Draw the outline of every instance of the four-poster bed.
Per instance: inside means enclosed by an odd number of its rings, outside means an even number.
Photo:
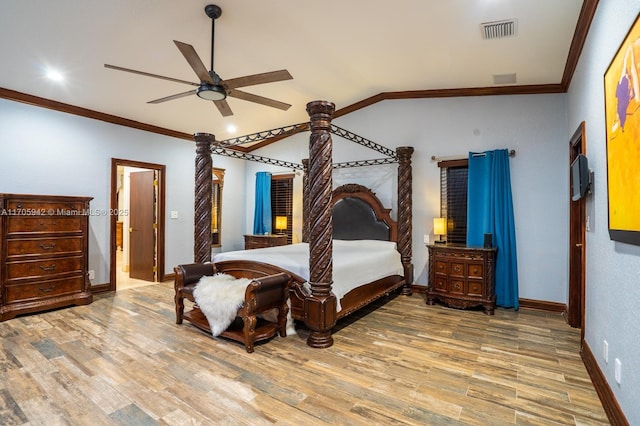
[[[411,161],[412,147],[400,147],[395,151],[393,161],[398,163],[398,203],[396,224],[373,192],[359,185],[344,185],[332,192],[332,154],[331,121],[335,104],[325,101],[314,101],[307,105],[310,121],[309,160],[303,160],[304,176],[303,241],[308,241],[308,276],[303,277],[288,270],[265,262],[244,259],[218,260],[214,262],[215,270],[239,277],[257,278],[284,271],[293,278],[290,287],[291,314],[293,318],[304,322],[310,331],[307,343],[314,348],[324,348],[333,345],[331,333],[336,321],[384,295],[401,288],[403,294],[410,295],[413,278],[413,266],[411,262],[411,210],[412,204]],[[334,261],[338,268],[341,260],[334,259],[334,238],[338,240],[385,240],[394,242],[397,249],[398,267],[369,282],[356,284],[338,299],[333,291]],[[212,135],[199,133],[195,136],[196,146],[195,213],[194,246],[196,264],[211,262],[210,234],[211,174],[211,153],[219,150]],[[364,219],[354,219],[353,214],[363,214],[372,218],[373,232],[360,226]],[[176,298],[177,321],[181,322],[184,308]],[[359,268],[348,264],[345,268],[357,273]],[[363,165],[377,164],[373,161]],[[366,253],[373,249],[365,247]],[[259,252],[270,249],[251,250]]]

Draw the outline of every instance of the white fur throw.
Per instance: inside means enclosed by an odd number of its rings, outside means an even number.
[[[195,301],[206,317],[209,323],[213,336],[217,336],[227,329],[236,317],[237,311],[243,304],[246,287],[252,281],[247,278],[236,278],[227,274],[217,274],[213,276],[204,276],[201,278],[193,292]]]
[[[211,330],[213,336],[217,336],[227,329],[236,317],[237,310],[243,305],[246,288],[252,279],[244,278],[236,278],[232,275],[219,273],[213,276],[204,276],[200,279],[193,292],[194,298],[197,304],[206,317],[210,326]],[[264,313],[262,317],[271,322],[277,322],[278,308]],[[287,335],[291,335],[295,334],[295,327],[289,310],[287,318]]]

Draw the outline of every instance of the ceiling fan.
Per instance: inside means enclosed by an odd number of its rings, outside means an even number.
[[[201,82],[197,83],[107,64],[103,64],[107,68],[185,84],[198,87],[196,89],[150,101],[147,103],[156,104],[188,96],[194,94],[203,99],[212,101],[223,117],[234,115],[226,100],[227,96],[283,110],[289,109],[291,105],[272,99],[238,90],[236,88],[293,79],[288,70],[281,70],[235,78],[226,80],[222,80],[214,70],[214,48],[215,20],[220,17],[222,12],[220,7],[216,5],[207,5],[204,10],[206,14],[212,21],[211,52],[211,64],[209,72],[195,50],[191,45],[174,40],[174,42]]]

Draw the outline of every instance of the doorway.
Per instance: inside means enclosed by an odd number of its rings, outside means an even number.
[[[585,311],[585,282],[586,228],[587,224],[586,217],[586,201],[584,197],[576,201],[571,200],[571,179],[570,181],[569,195],[570,211],[569,274],[569,283],[568,300],[566,312],[566,321],[571,327],[581,327],[581,342],[584,338]],[[570,140],[570,165],[579,154],[586,154],[585,122],[582,122],[574,133]]]
[[[128,282],[148,283],[164,281],[165,197],[165,165],[120,159],[112,159],[111,172],[111,211],[115,213],[110,216],[110,291],[121,289]],[[122,190],[125,185],[128,191]]]

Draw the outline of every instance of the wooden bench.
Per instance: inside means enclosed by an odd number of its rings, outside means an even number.
[[[278,331],[281,337],[286,337],[287,314],[289,309],[287,302],[291,277],[284,272],[272,275],[252,278],[245,291],[244,303],[238,310],[236,319],[220,336],[243,343],[248,353],[254,352],[254,342],[273,338]],[[184,318],[203,331],[211,333],[211,329],[204,314],[197,305],[193,295],[193,291],[200,279],[204,276],[213,276],[218,272],[214,263],[198,264],[182,264],[174,268],[176,278],[174,283],[175,293],[176,324],[182,324]],[[278,309],[277,322],[270,321],[259,316],[275,308]],[[190,300],[194,304],[192,310],[185,312],[184,299]]]

